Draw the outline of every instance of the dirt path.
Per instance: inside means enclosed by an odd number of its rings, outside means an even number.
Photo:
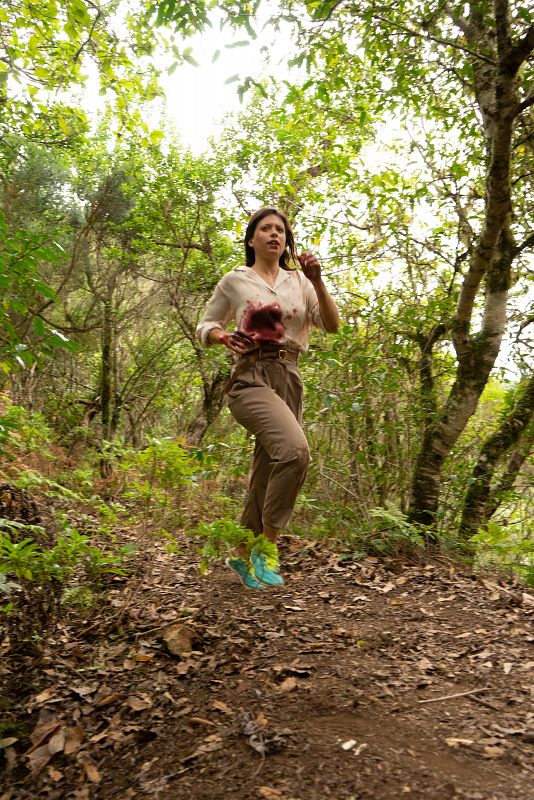
[[[393,571],[374,559],[340,564],[333,555],[295,549],[285,554],[287,585],[281,589],[247,593],[224,566],[201,579],[186,554],[171,555],[154,546],[142,575],[115,586],[102,617],[80,629],[65,627],[49,648],[44,668],[16,702],[11,701],[9,716],[24,720],[33,743],[18,741],[7,748],[7,771],[0,775],[0,800],[144,798],[202,800],[324,800],[411,800],[531,800],[534,782],[532,690],[534,598],[519,587],[478,580],[445,564],[396,565]],[[171,646],[183,653],[172,655],[162,637],[164,625],[174,625]]]

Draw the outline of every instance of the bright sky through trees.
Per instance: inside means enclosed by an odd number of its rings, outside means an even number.
[[[248,40],[248,35],[242,31],[233,31],[227,27],[220,31],[218,24],[187,41],[198,67],[188,63],[179,66],[171,75],[166,74],[172,57],[168,55],[161,59],[162,72],[160,82],[165,92],[168,116],[174,122],[184,145],[196,153],[204,151],[208,145],[208,139],[219,130],[222,119],[226,114],[239,110],[241,106],[237,90],[238,86],[248,75],[257,80],[266,76],[287,77],[286,58],[289,52],[289,29],[276,33],[271,26],[263,25],[268,16],[264,11],[263,18],[254,26],[259,37],[246,45],[237,44]]]

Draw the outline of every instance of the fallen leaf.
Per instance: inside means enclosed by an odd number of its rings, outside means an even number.
[[[48,746],[49,752],[53,755],[59,752],[63,751],[65,743],[65,734],[64,730],[60,730],[52,736],[48,742]]]
[[[190,705],[189,705],[174,714],[175,717],[180,717],[185,716],[189,714],[194,710],[194,706]]]
[[[143,663],[144,662],[149,662],[153,660],[154,659],[154,655],[144,654],[139,654],[135,655],[135,661]]]
[[[96,692],[98,688],[97,683],[92,685],[86,685],[78,687],[70,687],[71,691],[75,693],[81,697],[85,697]]]
[[[469,739],[457,738],[451,737],[453,738],[446,738],[445,741],[447,745],[454,748],[461,744],[466,746],[474,744],[474,741]]]
[[[280,798],[283,798],[283,793],[279,790],[266,786],[260,786],[257,790],[260,797],[265,798],[265,800],[280,800]]]
[[[395,598],[390,600],[389,599],[388,604],[391,606],[399,606],[404,604],[405,602],[403,599],[399,598]]]
[[[90,800],[90,787],[86,785],[75,790],[72,796],[73,800]]]
[[[511,671],[513,667],[513,663],[504,663],[503,666],[503,670],[505,674],[509,674]]]
[[[387,593],[391,591],[396,588],[395,583],[394,583],[390,581],[378,590],[382,592],[383,593]]]
[[[48,744],[43,744],[33,750],[27,755],[31,772],[35,774],[41,771],[49,762],[52,756],[48,748]]]
[[[483,757],[488,758],[498,758],[503,755],[506,751],[504,747],[488,745],[484,747],[483,753]]]
[[[66,742],[65,742],[64,751],[65,755],[72,755],[78,752],[84,739],[84,730],[78,725],[74,726],[68,726],[64,729]]]
[[[27,756],[37,749],[49,738],[58,731],[62,724],[61,720],[49,720],[49,721],[37,726],[31,734],[32,746],[23,754]]]
[[[192,653],[192,642],[194,635],[194,631],[182,623],[178,622],[167,626],[162,632],[162,637],[169,651],[174,655],[182,657]]]
[[[98,769],[94,763],[88,758],[84,757],[85,758],[80,758],[79,762],[83,770],[88,781],[95,784],[100,784],[101,780],[101,776]]]
[[[51,780],[55,782],[61,781],[63,777],[64,777],[62,772],[53,767],[54,766],[49,765],[47,768],[47,772]]]
[[[145,710],[153,706],[151,699],[146,696],[142,697],[137,696],[133,695],[128,697],[126,701],[127,705],[134,711],[140,711]]]
[[[205,743],[200,745],[193,753],[180,760],[182,763],[186,764],[204,754],[218,750],[223,748],[224,744],[222,738],[217,736],[207,737],[210,741],[205,740]]]
[[[99,708],[104,707],[123,699],[123,694],[117,692],[113,692],[110,694],[105,696],[98,700],[94,702],[95,707]]]
[[[210,720],[200,717],[194,716],[189,719],[189,722],[193,724],[204,725],[215,727],[217,723],[215,723]]]
[[[297,686],[297,681],[295,677],[291,676],[287,678],[279,685],[278,690],[281,693],[289,693],[295,690]]]
[[[259,728],[263,728],[267,727],[268,723],[268,720],[266,716],[263,711],[260,710],[257,716],[255,721]]]
[[[434,669],[434,666],[430,660],[425,657],[422,658],[422,659],[417,662],[417,666],[422,670],[425,671]]]
[[[35,700],[38,704],[42,704],[53,698],[55,695],[55,688],[49,687],[41,692],[35,696]]]
[[[0,750],[5,749],[9,747],[18,741],[18,737],[8,737],[6,738],[0,739]]]
[[[212,707],[216,710],[220,711],[225,714],[229,715],[233,715],[234,712],[232,710],[228,705],[221,701],[216,700],[212,703]]]

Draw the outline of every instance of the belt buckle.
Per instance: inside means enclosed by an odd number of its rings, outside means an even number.
[[[278,358],[281,359],[287,360],[287,350],[283,348],[279,348],[278,353]]]

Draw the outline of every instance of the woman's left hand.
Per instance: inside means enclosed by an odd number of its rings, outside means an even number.
[[[297,256],[297,257],[305,276],[314,284],[321,280],[321,266],[319,260],[310,252],[305,252]]]

